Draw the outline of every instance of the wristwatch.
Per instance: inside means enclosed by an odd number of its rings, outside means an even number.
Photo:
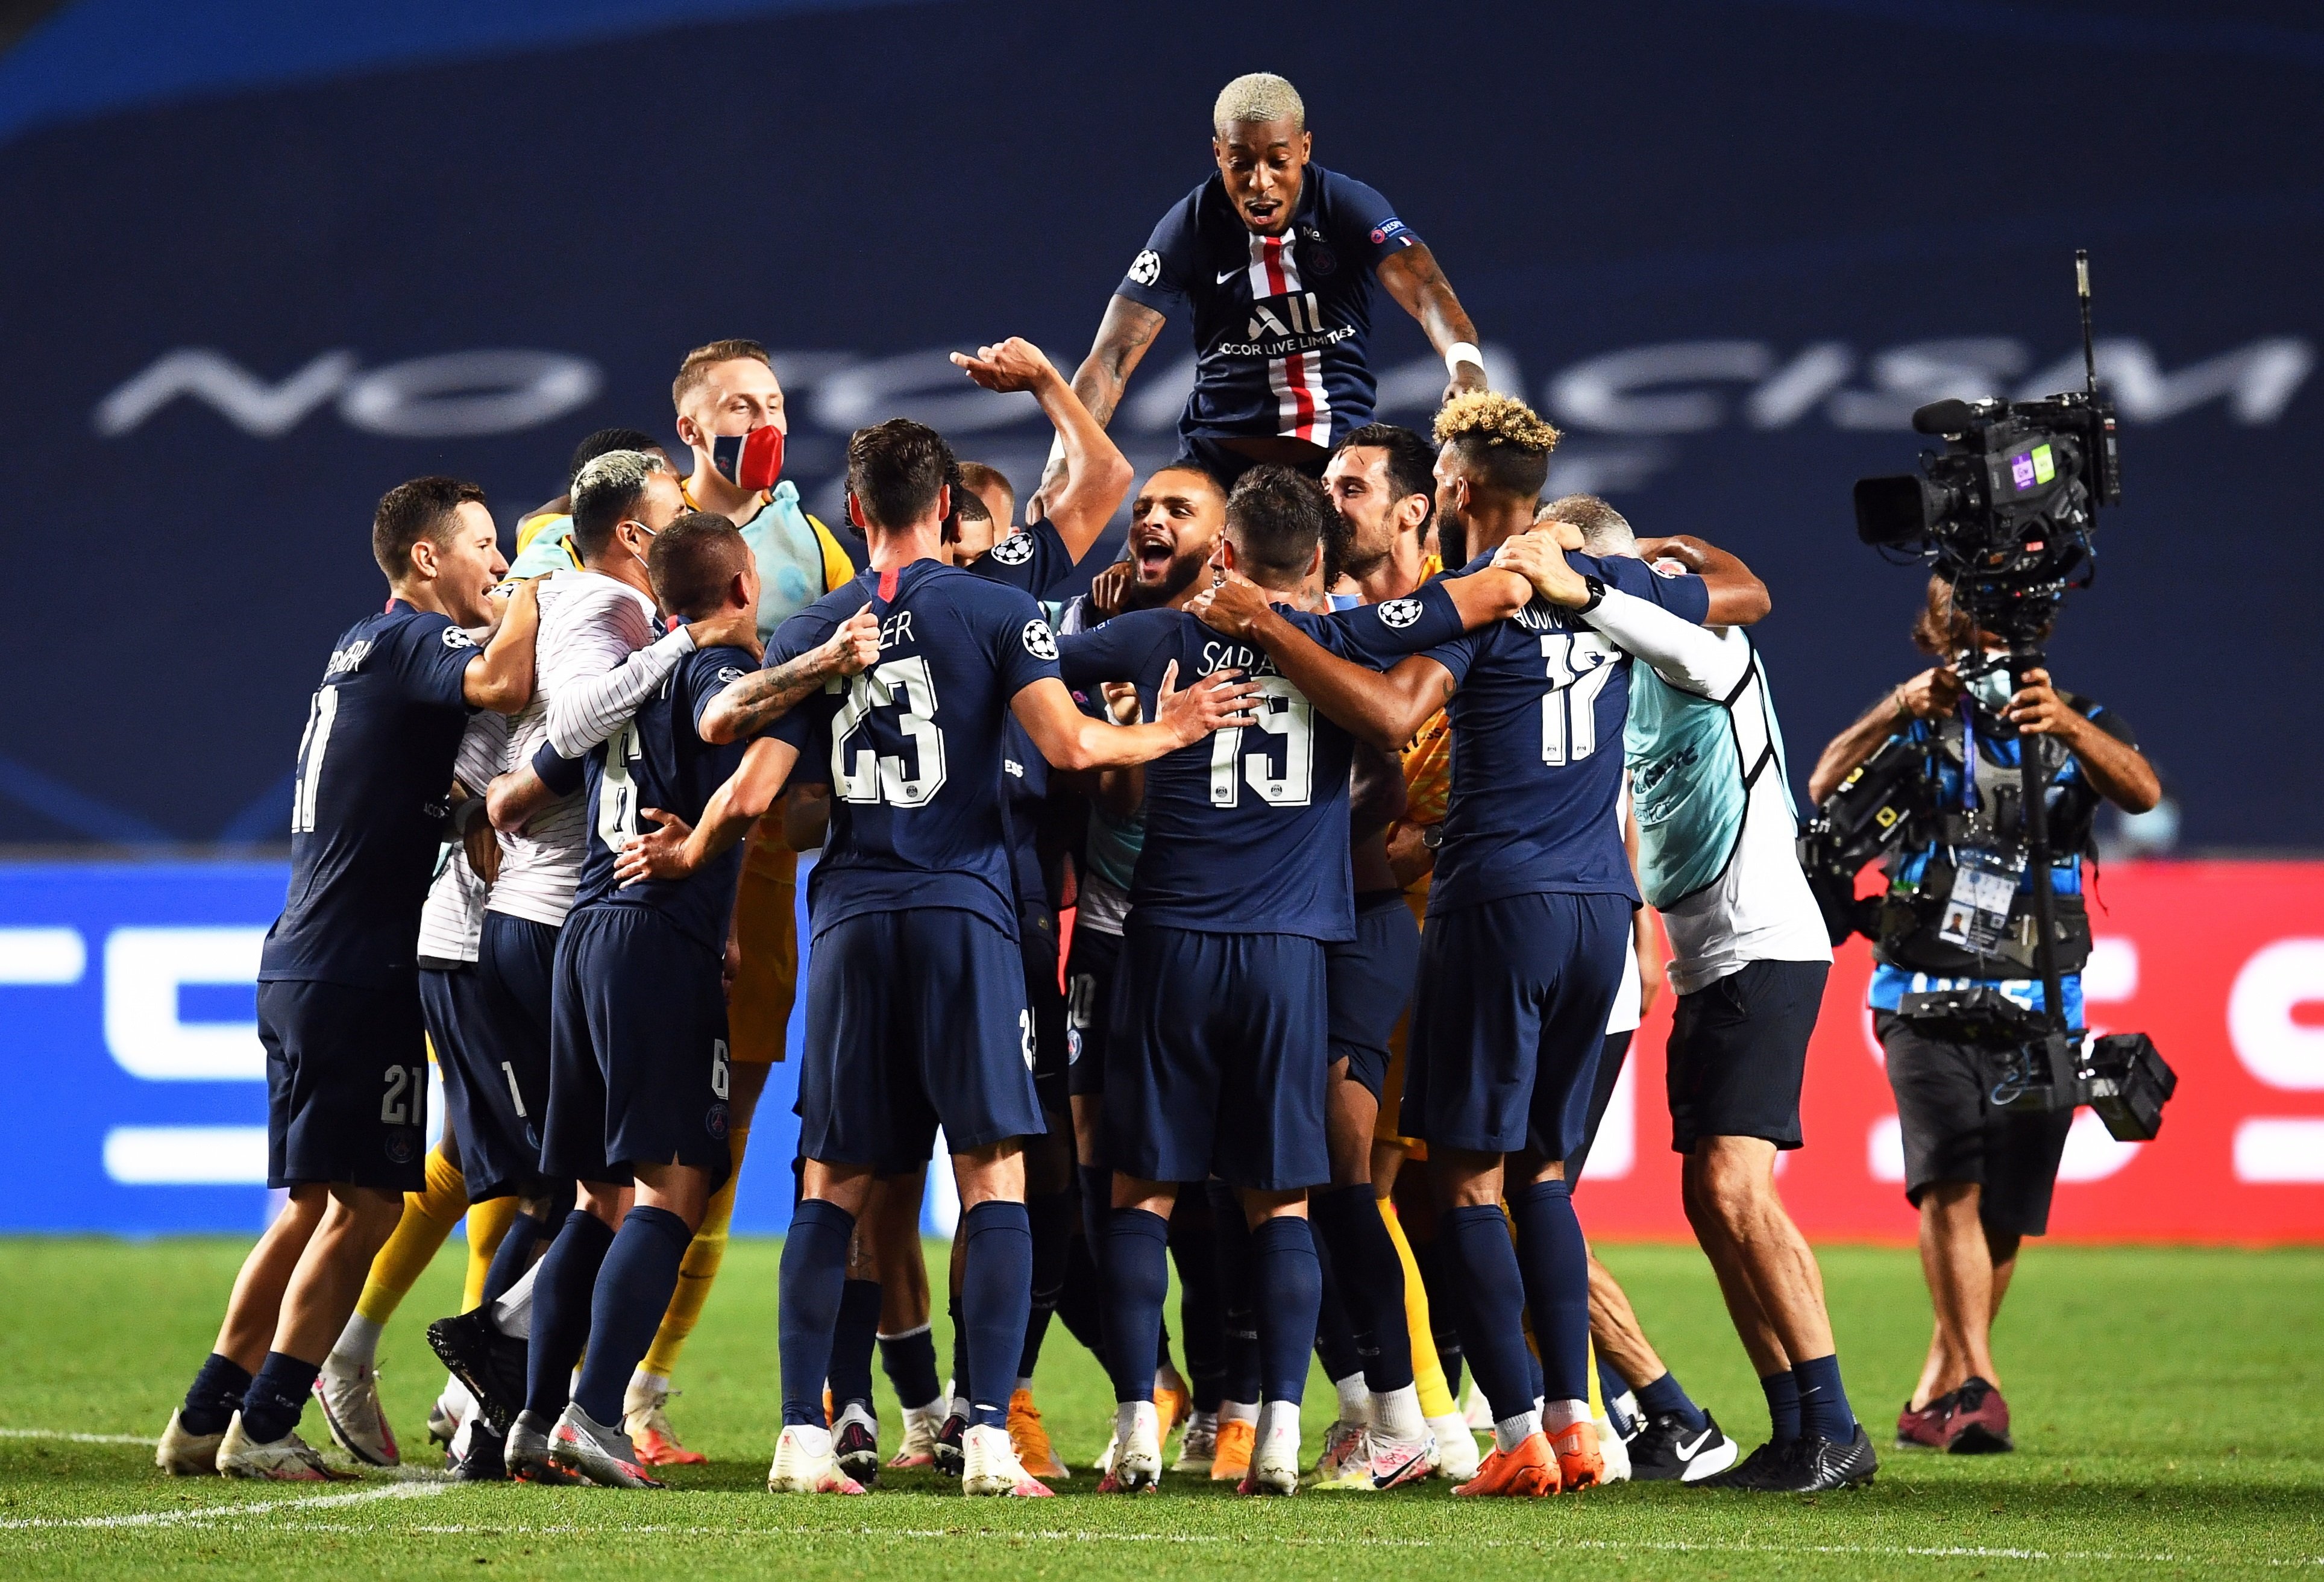
[[[1585,602],[1576,608],[1578,613],[1586,613],[1596,609],[1602,602],[1608,590],[1602,580],[1594,575],[1584,574],[1583,579],[1588,593]]]
[[[1440,823],[1422,825],[1420,837],[1423,847],[1432,851],[1441,849],[1444,837],[1443,826]]]

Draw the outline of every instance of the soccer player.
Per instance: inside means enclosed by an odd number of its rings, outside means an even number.
[[[1562,612],[1537,602],[1502,621],[1403,661],[1385,676],[1340,659],[1281,621],[1253,627],[1253,637],[1318,710],[1381,748],[1399,747],[1441,705],[1452,726],[1452,792],[1432,882],[1403,1102],[1403,1130],[1424,1138],[1449,1209],[1441,1218],[1474,1317],[1462,1339],[1495,1414],[1496,1449],[1462,1491],[1473,1495],[1540,1495],[1594,1484],[1603,1468],[1589,1412],[1587,1256],[1561,1170],[1579,1139],[1576,1090],[1585,1091],[1618,984],[1636,894],[1615,814],[1628,678],[1626,657]],[[1436,501],[1442,529],[1481,553],[1529,529],[1557,431],[1511,397],[1476,393],[1452,400],[1437,417]],[[1729,556],[1698,575],[1663,578],[1633,559],[1590,561],[1584,575],[1695,618],[1735,623],[1765,612],[1765,589]],[[1529,1309],[1546,1387],[1538,1411],[1522,1317]]]
[[[1183,456],[1201,460],[1228,483],[1255,462],[1277,462],[1317,474],[1333,443],[1370,420],[1377,386],[1368,354],[1375,279],[1419,324],[1448,367],[1447,398],[1487,386],[1475,330],[1425,244],[1371,188],[1309,162],[1312,144],[1299,93],[1281,77],[1255,72],[1230,82],[1214,102],[1213,152],[1218,170],[1163,216],[1109,302],[1091,352],[1073,379],[1076,394],[1101,423],[1110,423],[1133,373],[1171,314],[1191,310],[1198,360],[1194,390],[1179,422]],[[1068,464],[1055,451],[1034,507],[1056,498]]]
[[[1263,693],[1255,730],[1228,731],[1160,759],[1147,770],[1146,836],[1133,882],[1108,1055],[1103,1141],[1115,1176],[1105,1252],[1106,1335],[1118,1404],[1115,1456],[1103,1489],[1138,1493],[1160,1476],[1160,1426],[1152,1394],[1170,1211],[1180,1185],[1216,1177],[1235,1190],[1246,1220],[1262,1381],[1256,1447],[1241,1492],[1294,1494],[1300,1479],[1298,1412],[1320,1299],[1320,1273],[1307,1221],[1306,1191],[1331,1179],[1324,1124],[1329,1061],[1325,950],[1357,934],[1350,877],[1349,799],[1352,743],[1259,655],[1186,611],[1126,612],[1067,645],[1065,674],[1077,685],[1130,679],[1149,699],[1167,672],[1250,667]],[[1320,569],[1332,512],[1320,488],[1291,469],[1264,464],[1245,473],[1227,501],[1221,565],[1280,596],[1296,598]],[[1512,578],[1489,576],[1431,586],[1417,597],[1325,617],[1297,612],[1271,618],[1368,663],[1421,649],[1518,609],[1530,592]],[[1426,1476],[1429,1436],[1407,1386],[1380,1432],[1378,1487]]]
[[[666,464],[671,459],[660,443],[641,429],[617,427],[597,429],[579,442],[568,464],[568,490],[520,520],[517,529],[517,555],[511,566],[511,576],[528,577],[562,569],[579,569],[583,563],[578,550],[572,545],[572,483],[591,461],[616,450],[629,450],[659,457]]]
[[[337,1476],[295,1431],[322,1362],[352,1311],[373,1258],[400,1220],[405,1193],[424,1187],[425,1044],[414,956],[419,924],[454,785],[454,762],[470,709],[514,713],[531,694],[538,593],[528,584],[509,600],[491,643],[480,651],[464,630],[493,623],[492,589],[505,567],[481,489],[448,477],[422,477],[383,497],[373,524],[373,550],[392,591],[386,610],[355,623],[336,642],[300,741],[291,810],[292,874],[286,909],[268,934],[259,971],[258,1017],[269,1072],[269,1187],[288,1191],[288,1202],[244,1263],[217,1342],[161,1438],[156,1462],[167,1472],[315,1482]]]
[[[715,1280],[728,1238],[733,1203],[755,1108],[773,1062],[782,1058],[797,974],[796,897],[797,853],[783,841],[780,817],[762,821],[746,852],[732,924],[741,960],[730,989],[730,1051],[733,1062],[728,1142],[733,1163],[689,1247],[671,1308],[631,1384],[624,1421],[645,1461],[659,1465],[699,1463],[704,1458],[681,1444],[666,1414],[671,1376]],[[854,565],[833,531],[802,507],[796,484],[786,478],[769,489],[749,490],[719,474],[712,460],[714,444],[767,426],[788,431],[784,392],[761,344],[731,337],[697,346],[684,356],[671,387],[677,435],[691,454],[691,470],[683,485],[685,505],[725,515],[739,528],[757,561],[761,588],[757,633],[761,643],[786,620],[854,575]]]
[[[1677,1009],[1669,1046],[1669,1099],[1688,1214],[1717,1274],[1737,1329],[1769,1396],[1775,1437],[1744,1463],[1703,1480],[1707,1486],[1819,1493],[1870,1482],[1877,1464],[1868,1436],[1849,1408],[1814,1255],[1782,1207],[1772,1171],[1778,1151],[1802,1145],[1798,1105],[1806,1054],[1831,960],[1828,935],[1794,852],[1797,825],[1764,667],[1741,630],[1708,630],[1614,590],[1595,598],[1553,543],[1538,536],[1504,549],[1498,563],[1526,571],[1547,602],[1583,612],[1581,619],[1649,664],[1634,688],[1626,740],[1637,796],[1641,879],[1669,934]],[[1562,502],[1592,553],[1700,556],[1686,541],[1639,546],[1626,520],[1600,501]]]
[[[803,1192],[783,1249],[780,1312],[785,1420],[769,1480],[776,1492],[862,1493],[837,1467],[822,1401],[850,1237],[874,1174],[926,1158],[940,1125],[954,1152],[967,1246],[962,1300],[975,1396],[964,1445],[964,1489],[972,1495],[1047,1495],[1019,1464],[1005,1427],[1006,1402],[1030,1311],[1030,1252],[1020,1138],[1041,1131],[1016,934],[1018,923],[1001,793],[1004,719],[1013,713],[1048,763],[1069,770],[1148,759],[1240,720],[1248,690],[1221,680],[1167,694],[1157,724],[1123,730],[1083,716],[1056,675],[1055,639],[1030,596],[945,564],[940,526],[950,512],[948,447],[926,427],[899,418],[856,432],[849,443],[848,512],[870,541],[872,568],[788,624],[769,654],[778,670],[867,609],[879,624],[880,664],[779,720],[691,829],[678,821],[640,842],[637,872],[688,873],[732,844],[787,777],[809,739],[827,743],[834,792],[830,836],[813,878],[814,948],[801,1092]]]

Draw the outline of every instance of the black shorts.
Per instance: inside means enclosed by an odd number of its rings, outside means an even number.
[[[1056,915],[1046,906],[1028,905],[1019,908],[1019,948],[1023,969],[1025,999],[1032,1018],[1035,1087],[1044,1112],[1062,1116],[1068,1111],[1067,1080],[1070,1053],[1065,999],[1059,985],[1059,952]]]
[[[618,1183],[632,1180],[634,1164],[677,1164],[707,1170],[715,1191],[732,1171],[729,1128],[730,1055],[720,952],[682,931],[653,906],[607,902],[576,908],[557,933],[550,1079],[540,1168],[549,1178]]]
[[[278,1190],[309,1183],[341,1183],[395,1191],[424,1191],[428,1080],[426,1037],[416,973],[391,987],[375,989],[305,980],[262,980],[255,994],[259,1035],[265,1051],[268,1090],[268,1186]]]
[[[1001,926],[979,914],[950,907],[860,913],[816,930],[807,961],[807,1009],[798,1103],[803,1156],[821,1163],[862,1164],[892,1175],[918,1170],[928,1161],[939,1126],[955,1154],[1047,1130],[1033,1082],[1032,1018],[1024,1000],[1022,956]]]
[[[1320,1185],[1330,1178],[1324,1118],[1329,1066],[1323,945],[1311,937],[1284,934],[1219,934],[1147,923],[1133,912],[1115,985],[1104,1112],[1104,1154],[1120,1174],[1145,1181],[1195,1183],[1213,1175],[1237,1187],[1271,1191]]]
[[[1667,1051],[1666,1084],[1674,1151],[1691,1154],[1698,1138],[1716,1136],[1756,1137],[1788,1151],[1803,1145],[1799,1106],[1807,1050],[1831,965],[1825,961],[1756,961],[1694,992],[1678,997]]]
[[[1627,1029],[1604,1035],[1592,1082],[1586,1091],[1576,1090],[1575,1101],[1582,1104],[1581,1146],[1564,1159],[1563,1178],[1571,1187],[1580,1182],[1597,1134],[1620,1076],[1636,1029]]]
[[[461,1136],[462,1163],[473,1201],[525,1191],[540,1181],[540,1154],[549,1096],[554,969],[560,929],[534,921],[487,911],[483,920],[471,1015],[464,1021],[450,1056],[439,1042],[438,1061],[461,1067],[469,1123]]]
[[[1329,1015],[1329,1059],[1348,1061],[1347,1079],[1363,1086],[1377,1101],[1381,1096],[1394,1032],[1409,1007],[1420,954],[1420,929],[1400,891],[1389,890],[1357,897],[1355,940],[1325,943]]]
[[[1067,968],[1067,1084],[1070,1096],[1102,1096],[1105,1089],[1104,1069],[1109,1036],[1112,985],[1122,951],[1122,936],[1078,923],[1073,933]]]
[[[1990,1230],[2012,1236],[2044,1235],[2054,1184],[2072,1116],[2071,1111],[2028,1112],[1997,1108],[1989,1098],[1999,1063],[1991,1051],[1926,1037],[1891,1011],[1875,1015],[1875,1029],[1884,1049],[1887,1076],[1897,1104],[1905,1164],[1907,1198],[1916,1206],[1927,1187],[1943,1181],[1980,1184],[1980,1219]]]
[[[1217,476],[1223,489],[1230,491],[1241,475],[1261,463],[1257,459],[1232,448],[1218,439],[1205,437],[1182,437],[1177,463],[1196,462]],[[1288,464],[1296,471],[1320,481],[1330,455],[1327,450],[1318,449],[1311,459]]]

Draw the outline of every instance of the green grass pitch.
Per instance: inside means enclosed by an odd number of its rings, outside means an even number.
[[[1243,1501],[1192,1482],[1137,1501],[1093,1498],[1095,1477],[1078,1474],[1053,1502],[968,1502],[928,1475],[894,1475],[869,1499],[773,1498],[762,1487],[777,1423],[776,1242],[737,1242],[683,1367],[673,1418],[712,1464],[678,1472],[668,1493],[454,1486],[410,1474],[327,1490],[162,1478],[147,1445],[208,1345],[242,1241],[0,1240],[0,1577],[576,1577],[705,1582],[711,1577],[1136,1577],[1149,1582],[1236,1574],[1286,1582],[1473,1576],[1948,1577],[2324,1574],[2324,1253],[2031,1247],[1998,1346],[2021,1449],[2011,1458],[1957,1458],[1885,1449],[1926,1341],[1915,1258],[1907,1249],[1824,1248],[1823,1266],[1853,1400],[1883,1449],[1874,1488],[1808,1501],[1631,1485],[1543,1503],[1454,1502],[1441,1483],[1399,1494]],[[1749,1445],[1765,1430],[1758,1394],[1702,1258],[1690,1248],[1601,1247],[1680,1377]],[[447,1246],[397,1318],[383,1351],[384,1395],[410,1462],[437,1464],[420,1425],[441,1380],[420,1331],[456,1301],[460,1244]],[[1038,1395],[1062,1453],[1080,1467],[1101,1445],[1108,1393],[1096,1364],[1057,1328],[1044,1357]],[[1319,1379],[1307,1394],[1311,1455],[1333,1401]]]

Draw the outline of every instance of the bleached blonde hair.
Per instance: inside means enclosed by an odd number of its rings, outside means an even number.
[[[1265,123],[1288,118],[1297,130],[1305,131],[1305,106],[1299,93],[1288,80],[1273,73],[1257,72],[1238,77],[1223,87],[1214,103],[1213,131],[1222,135],[1237,123]]]

